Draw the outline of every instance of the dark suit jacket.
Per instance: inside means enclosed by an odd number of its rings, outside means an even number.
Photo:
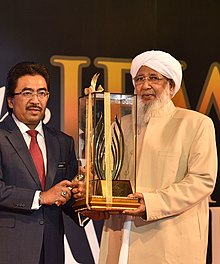
[[[48,206],[43,205],[39,210],[31,210],[33,199],[36,190],[41,190],[40,182],[35,167],[28,149],[23,137],[11,116],[8,116],[0,125],[0,241],[0,264],[38,264],[42,246],[44,244],[46,263],[60,264],[64,262],[64,247],[63,242],[64,228],[63,224],[62,211],[70,215],[70,217],[77,221],[76,215],[71,207],[71,201],[64,206],[57,207],[56,205]],[[49,128],[43,124],[47,153],[47,167],[46,184],[45,191],[64,179],[71,180],[77,173],[77,162],[74,150],[74,142],[72,138],[61,132]]]

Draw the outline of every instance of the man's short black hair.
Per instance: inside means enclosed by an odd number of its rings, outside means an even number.
[[[15,87],[16,89],[18,79],[23,76],[28,75],[34,76],[37,75],[41,75],[45,80],[47,84],[48,89],[49,91],[50,82],[50,78],[48,69],[43,65],[38,63],[32,62],[20,62],[11,68],[8,73],[6,83],[6,96],[9,97],[13,97],[14,95]]]

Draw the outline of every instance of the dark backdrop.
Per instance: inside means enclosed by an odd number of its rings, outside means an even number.
[[[30,60],[41,62],[48,67],[51,73],[51,79],[52,95],[49,102],[49,108],[53,114],[50,124],[59,128],[61,120],[61,110],[60,99],[62,86],[60,68],[50,64],[51,57],[55,55],[64,56],[86,56],[93,62],[95,58],[100,57],[129,59],[146,50],[155,49],[165,50],[178,59],[186,62],[187,66],[184,72],[184,80],[189,101],[189,108],[196,110],[201,93],[211,64],[216,61],[219,70],[219,49],[220,45],[219,22],[220,0],[187,0],[183,1],[169,0],[139,0],[135,1],[127,0],[90,0],[65,0],[61,1],[51,0],[42,0],[34,1],[20,0],[6,1],[2,0],[0,6],[0,87],[5,85],[6,74],[10,67],[19,61]],[[88,86],[92,76],[97,70],[92,62],[89,67],[83,68],[81,86],[74,88],[77,89]],[[220,144],[219,107],[212,107],[209,116],[213,119],[216,129],[218,152]],[[220,203],[219,179],[212,197]],[[126,80],[126,93],[134,92],[128,74]],[[78,259],[82,263],[94,263],[90,255],[87,261]],[[100,82],[104,81],[104,71],[97,69],[101,73]],[[216,89],[220,89],[220,79],[215,82]],[[5,106],[0,107],[2,117],[6,111]],[[219,98],[215,98],[216,106],[220,105]]]

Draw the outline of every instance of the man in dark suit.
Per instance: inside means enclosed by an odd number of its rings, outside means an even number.
[[[50,128],[43,124],[42,120],[44,117],[49,95],[49,74],[47,69],[42,65],[36,63],[25,62],[15,65],[9,72],[7,78],[6,91],[7,89],[7,103],[9,114],[0,125],[0,237],[1,241],[0,250],[0,264],[60,264],[64,263],[64,230],[62,214],[63,211],[67,214],[77,223],[83,224],[78,216],[74,211],[71,206],[75,198],[79,198],[83,192],[84,186],[83,182],[72,180],[77,173],[77,162],[74,147],[74,141],[71,137],[59,131]],[[29,130],[35,130],[37,142],[34,146],[38,148],[38,156],[36,162],[33,154],[29,150],[32,140]],[[38,166],[41,166],[42,176],[39,176]],[[42,166],[37,163],[42,160]]]

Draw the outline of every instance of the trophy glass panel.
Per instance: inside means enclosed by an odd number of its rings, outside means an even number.
[[[89,184],[87,188],[87,206],[95,210],[123,210],[129,208],[133,208],[139,206],[135,200],[136,205],[130,205],[134,203],[127,198],[128,194],[136,192],[136,120],[137,116],[136,95],[131,95],[107,93],[92,93],[90,99],[89,96],[84,96],[79,99],[79,158],[83,166],[89,166],[90,173],[86,175]],[[89,100],[91,109],[88,112]]]

